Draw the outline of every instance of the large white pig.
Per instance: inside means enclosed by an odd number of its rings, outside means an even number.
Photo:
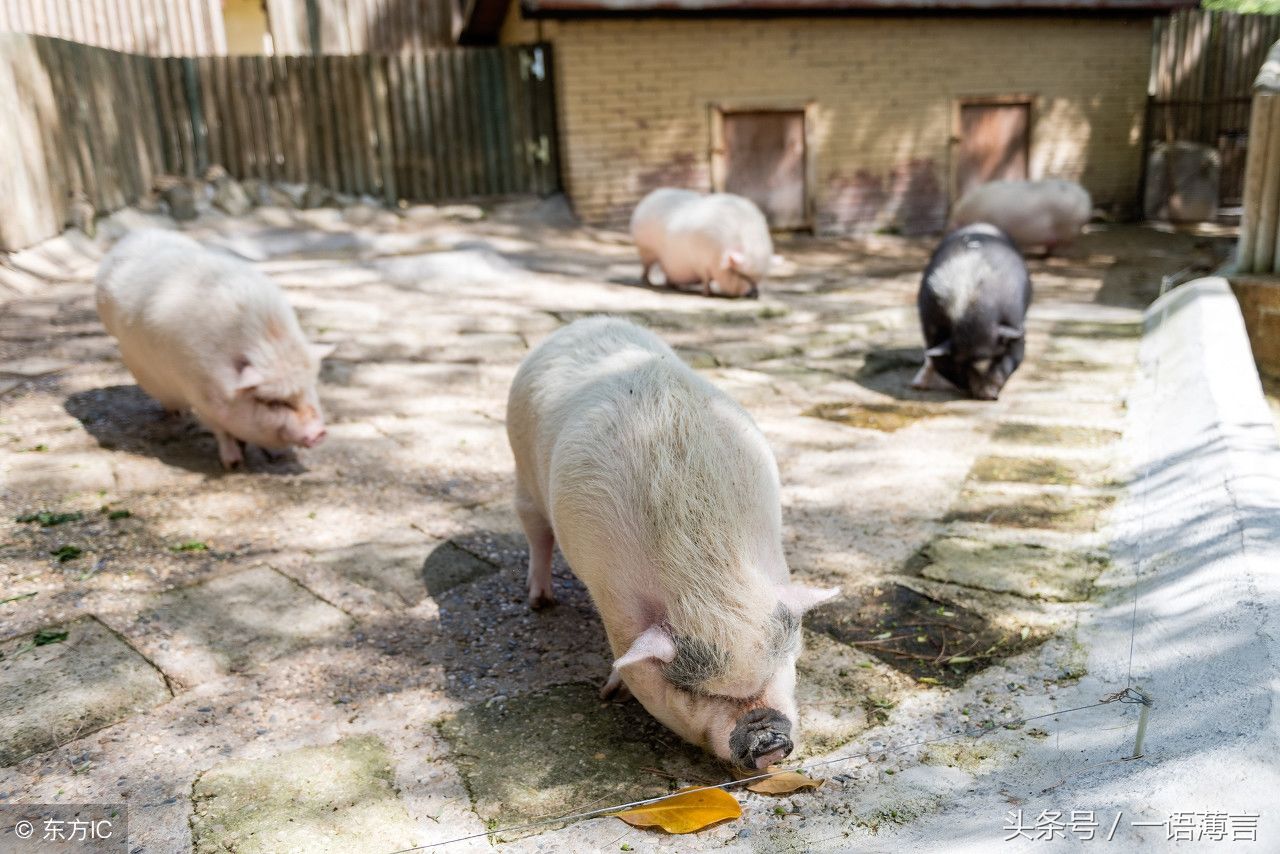
[[[662,188],[651,192],[636,206],[631,221],[631,233],[643,264],[642,279],[648,285],[650,270],[655,263],[662,268],[668,286],[700,284],[704,295],[717,294],[730,297],[757,296],[759,284],[768,273],[773,254],[773,247],[765,216],[754,203],[740,196],[724,193],[706,195],[682,189]]]
[[[951,216],[951,228],[957,228],[982,222],[991,224],[1006,232],[1023,251],[1033,247],[1043,247],[1050,253],[1057,246],[1071,242],[1089,220],[1092,212],[1092,202],[1089,193],[1077,183],[1059,179],[1047,179],[1035,181],[1000,180],[979,185],[968,192],[955,204]]]
[[[125,237],[105,258],[96,277],[97,310],[107,330],[118,340],[122,359],[142,389],[171,411],[191,410],[215,435],[223,467],[235,468],[243,462],[243,442],[271,450],[319,444],[326,432],[315,385],[321,360],[333,347],[308,343],[284,294],[274,283],[237,258],[208,250],[184,235],[160,230],[142,230]]]
[[[782,547],[778,473],[772,451],[748,414],[730,398],[693,372],[656,336],[626,321],[593,317],[573,323],[550,336],[524,360],[512,385],[506,424],[516,463],[516,508],[529,542],[528,600],[534,609],[552,604],[551,563],[555,543],[589,591],[601,615],[615,659],[604,695],[627,688],[652,715],[685,739],[745,768],[763,768],[789,754],[798,740],[794,689],[802,613],[839,591],[814,589],[792,582]]]

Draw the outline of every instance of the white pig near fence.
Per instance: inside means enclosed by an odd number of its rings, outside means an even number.
[[[630,228],[643,265],[642,280],[649,284],[649,271],[654,264],[660,265],[669,286],[700,284],[705,297],[715,293],[727,297],[757,296],[759,283],[767,276],[773,257],[773,247],[766,219],[755,203],[740,196],[724,193],[706,195],[682,189],[662,188],[650,192],[633,211]]]
[[[319,362],[333,347],[308,343],[283,292],[273,282],[236,257],[208,250],[184,235],[162,230],[142,230],[125,237],[103,260],[96,279],[97,310],[108,332],[118,340],[122,359],[142,389],[171,411],[191,410],[215,435],[223,467],[235,468],[243,462],[243,442],[271,450],[319,444],[326,432],[316,389]]]
[[[951,214],[951,228],[957,228],[980,222],[990,223],[1007,233],[1022,250],[1040,246],[1050,253],[1057,246],[1071,242],[1091,217],[1092,203],[1089,193],[1077,183],[1059,179],[1047,179],[1036,181],[999,180],[979,185],[968,192],[956,203]]]
[[[685,739],[745,768],[763,768],[789,754],[798,739],[794,689],[802,613],[839,591],[814,589],[792,582],[782,547],[778,471],[771,451],[749,414],[692,370],[658,337],[626,321],[593,317],[573,323],[544,340],[522,363],[510,391],[506,424],[516,463],[516,508],[530,544],[529,601],[534,608],[552,604],[551,563],[555,543],[589,591],[601,615],[615,659],[604,695],[627,688],[653,716]]]

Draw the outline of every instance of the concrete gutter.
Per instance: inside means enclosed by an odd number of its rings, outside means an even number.
[[[912,783],[938,793],[944,806],[854,849],[989,852],[1089,849],[1107,842],[1141,851],[1243,850],[1280,851],[1280,501],[1280,448],[1252,358],[1240,310],[1225,278],[1198,279],[1165,295],[1147,310],[1138,377],[1131,398],[1124,446],[1133,480],[1113,520],[1113,565],[1098,582],[1105,592],[1082,610],[1077,640],[1088,653],[1088,673],[1077,685],[1040,697],[1020,697],[1025,716],[1092,703],[1128,686],[1132,635],[1132,684],[1154,697],[1142,758],[1131,760],[1138,706],[1117,703],[1037,721],[1050,735],[1036,743],[1021,742],[1012,760],[984,774],[948,785],[921,765]],[[1015,809],[1029,827],[1047,810],[1067,825],[1074,811],[1098,822],[1096,838],[1087,841],[1067,830],[1047,840],[1010,831]],[[1258,814],[1255,843],[1195,839],[1207,826],[1204,813]],[[1199,829],[1183,842],[1180,821]],[[1233,819],[1228,827],[1248,827],[1248,819]]]
[[[1257,834],[1259,850],[1280,851],[1280,561],[1280,445],[1261,387],[1238,302],[1225,278],[1197,279],[1161,298],[1147,310],[1138,381],[1131,402],[1126,442],[1135,476],[1117,521],[1117,572],[1139,579],[1132,661],[1134,683],[1156,697],[1144,759],[1132,764],[1126,786],[1116,780],[1107,786],[1110,800],[1164,816],[1183,811],[1261,812]],[[1123,678],[1115,651],[1128,646],[1134,611],[1131,602],[1106,607],[1081,635],[1090,652],[1090,671]]]

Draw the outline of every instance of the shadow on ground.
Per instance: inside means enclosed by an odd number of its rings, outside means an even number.
[[[65,400],[64,407],[104,449],[124,451],[154,458],[166,464],[201,474],[221,474],[223,469],[219,460],[217,445],[211,433],[188,414],[171,415],[136,385],[117,385],[70,394]],[[306,470],[294,455],[288,452],[273,459],[258,449],[250,449],[246,456],[246,464],[252,471],[268,474],[297,474]]]

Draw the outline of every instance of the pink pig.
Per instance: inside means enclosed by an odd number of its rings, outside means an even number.
[[[605,695],[627,687],[653,716],[687,740],[743,767],[761,769],[791,753],[799,740],[794,668],[801,651],[801,615],[839,591],[811,589],[792,581],[782,548],[778,473],[772,451],[746,411],[691,369],[659,338],[631,323],[606,317],[576,321],[547,338],[522,362],[509,395],[507,428],[516,463],[516,508],[530,543],[529,602],[535,608],[552,604],[551,557],[556,543],[599,609],[615,659]]]
[[[208,250],[184,235],[160,230],[143,230],[125,237],[104,259],[96,280],[98,312],[108,332],[118,340],[122,359],[141,387],[170,411],[189,409],[215,433],[222,465],[230,470],[242,465],[244,442],[274,451],[294,446],[315,447],[327,435],[315,385],[321,359],[333,351],[332,345],[309,345],[282,290],[239,258]]]

